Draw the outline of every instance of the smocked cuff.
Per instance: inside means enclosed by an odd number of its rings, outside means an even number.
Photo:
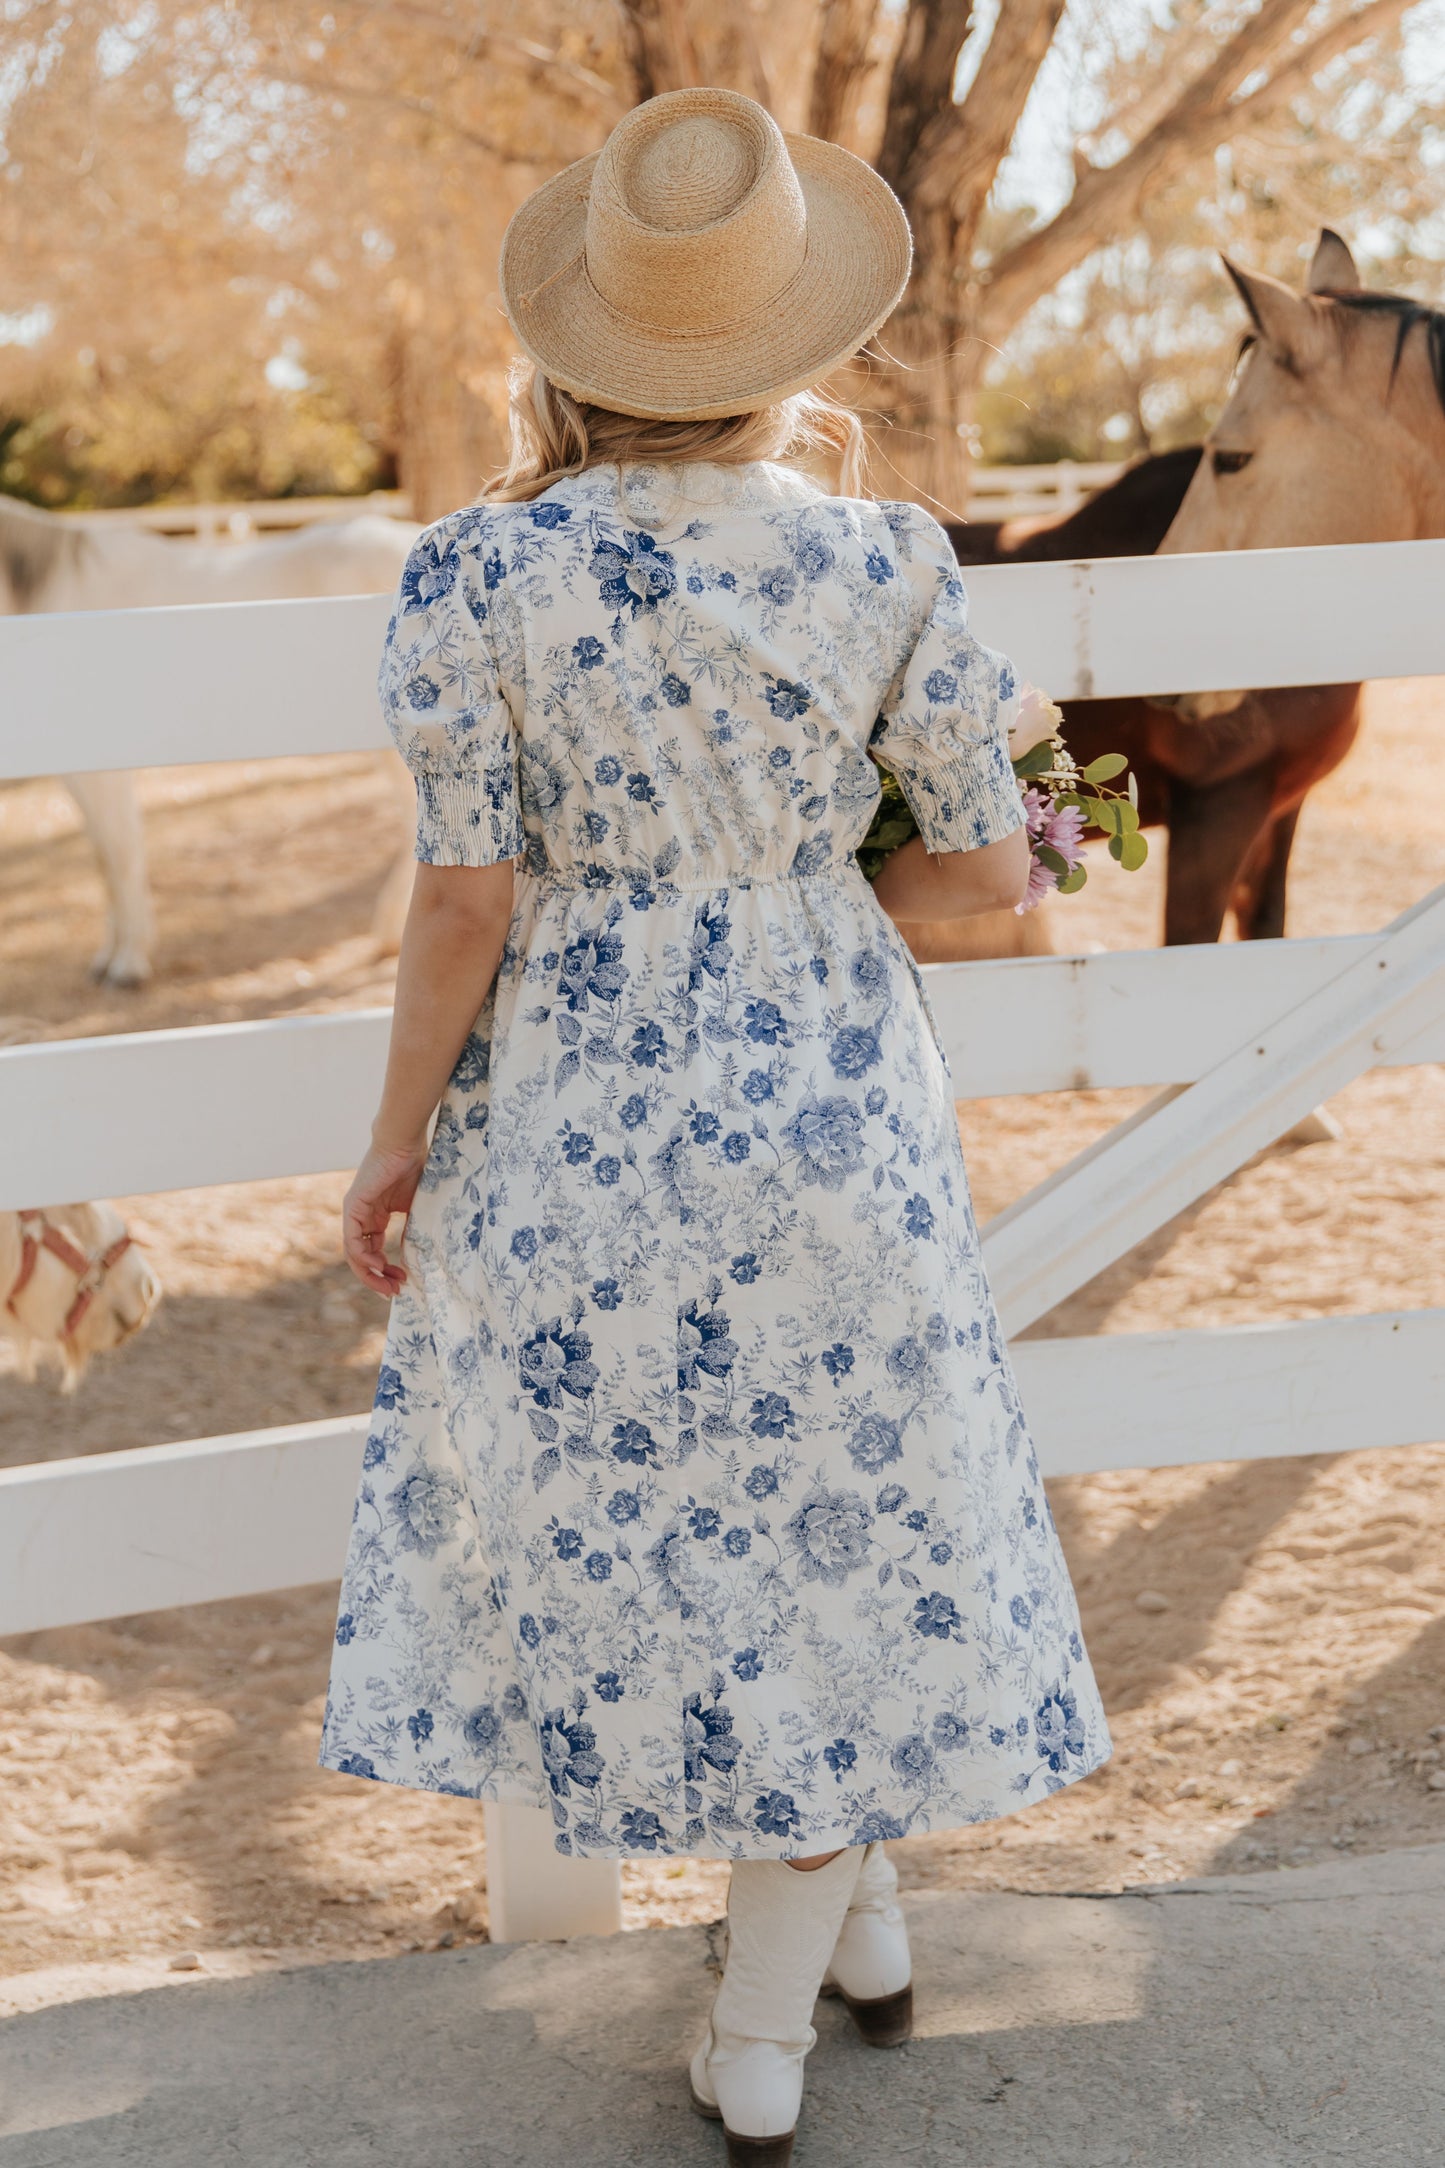
[[[525,838],[518,801],[514,768],[510,757],[492,767],[458,774],[422,770],[416,774],[417,804],[416,859],[431,865],[485,867],[516,858],[525,851]]]
[[[910,747],[906,771],[897,776],[930,854],[957,852],[999,842],[1024,824],[1025,816],[1020,790],[1005,749],[995,741],[966,752],[949,755],[931,750],[922,757]]]

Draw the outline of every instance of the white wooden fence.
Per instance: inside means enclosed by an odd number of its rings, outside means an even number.
[[[410,499],[404,491],[378,490],[363,496],[328,496],[267,500],[160,504],[88,512],[76,516],[105,524],[137,527],[169,537],[187,537],[221,544],[373,511],[403,520],[412,518]],[[1066,460],[1047,464],[975,465],[969,477],[969,515],[978,521],[1067,515],[1121,474],[1128,462],[1079,462]]]
[[[1006,1329],[1017,1334],[1371,1065],[1445,1060],[1445,887],[1387,929],[1346,938],[935,967],[928,976],[961,1097],[1132,1084],[1160,1087],[1149,1104],[994,1220],[984,1239]],[[385,1049],[386,1012],[375,1010],[44,1044],[0,1051],[0,1209],[330,1170],[353,1163],[365,1136]],[[969,574],[976,623],[1032,677],[1064,697],[1445,673],[1445,541],[1355,548],[979,569]],[[372,689],[385,597],[0,619],[0,776],[353,749],[383,742]],[[337,1575],[367,1419],[359,1416],[0,1471],[0,1633],[261,1592]],[[1430,1441],[1445,1430],[1445,1309],[1275,1325],[1020,1343],[1014,1353],[1046,1474]],[[488,1809],[492,1930],[500,1939],[602,1929],[618,1923],[616,1869],[556,1858],[543,1815]]]

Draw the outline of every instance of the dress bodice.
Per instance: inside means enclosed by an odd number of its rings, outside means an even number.
[[[969,632],[963,589],[943,531],[916,506],[831,497],[781,465],[601,468],[564,480],[530,503],[475,506],[443,519],[421,536],[403,579],[381,679],[389,723],[419,782],[421,856],[439,863],[484,863],[524,853],[531,871],[582,884],[620,881],[691,889],[816,872],[852,857],[879,798],[871,747],[898,773],[933,849],[955,849],[994,840],[1021,819],[1005,741],[1016,692],[1011,668]]]

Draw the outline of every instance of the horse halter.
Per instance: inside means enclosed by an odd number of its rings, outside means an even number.
[[[18,1274],[6,1300],[6,1309],[18,1319],[17,1300],[33,1277],[42,1247],[58,1258],[75,1277],[76,1291],[61,1328],[60,1338],[72,1338],[114,1265],[132,1245],[133,1239],[126,1230],[103,1251],[90,1255],[47,1221],[43,1212],[36,1208],[21,1209],[17,1215],[21,1223],[21,1261]],[[39,1222],[42,1231],[38,1236],[31,1230],[30,1222]]]

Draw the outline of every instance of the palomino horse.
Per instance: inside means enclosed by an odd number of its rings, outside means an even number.
[[[160,1282],[142,1248],[131,1235],[115,1205],[104,1201],[31,1210],[0,1210],[0,1340],[8,1340],[17,1353],[20,1375],[32,1381],[43,1363],[59,1369],[64,1391],[72,1391],[92,1358],[117,1348],[147,1325],[163,1294]],[[28,1020],[0,1017],[0,1048],[24,1044],[33,1036]]]
[[[0,496],[0,614],[113,609],[160,605],[390,592],[395,587],[416,529],[375,515],[311,526],[287,535],[221,545],[169,541],[135,528],[47,513]],[[92,966],[96,975],[121,986],[141,984],[149,975],[153,929],[141,819],[131,776],[119,771],[67,776],[101,864],[110,904],[108,935]],[[394,918],[394,903],[378,907]]]
[[[92,1357],[112,1351],[145,1327],[161,1297],[160,1281],[112,1203],[96,1202],[23,1212],[0,1211],[0,1335],[16,1345],[23,1374],[33,1377],[41,1360],[59,1366],[65,1391],[72,1390]]]

